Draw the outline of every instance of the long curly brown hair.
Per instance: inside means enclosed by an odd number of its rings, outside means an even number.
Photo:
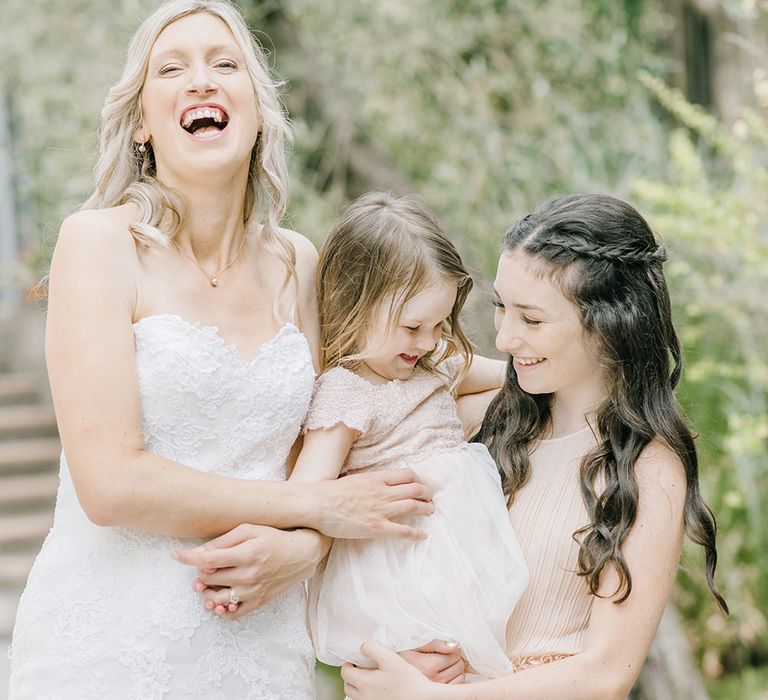
[[[601,364],[605,369],[610,394],[597,410],[595,424],[599,445],[583,457],[580,468],[581,492],[590,517],[589,524],[573,534],[580,547],[577,572],[585,578],[593,595],[597,593],[603,568],[611,562],[619,576],[617,603],[626,600],[632,591],[632,578],[622,552],[622,545],[635,522],[638,510],[638,489],[634,467],[644,448],[656,437],[666,443],[682,461],[687,479],[684,518],[686,535],[704,548],[707,583],[722,611],[729,610],[713,579],[717,561],[715,520],[699,491],[697,455],[693,437],[673,392],[682,374],[681,344],[673,327],[669,294],[661,266],[667,255],[642,216],[631,205],[607,195],[587,194],[550,199],[510,228],[505,237],[502,252],[521,251],[540,264],[579,310],[584,330],[597,341]],[[530,454],[550,425],[553,394],[531,395],[521,389],[510,357],[504,387],[491,404],[475,440],[486,444],[498,465],[509,504],[530,477]]]

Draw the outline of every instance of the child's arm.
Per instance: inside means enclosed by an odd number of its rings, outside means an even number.
[[[302,448],[289,479],[305,482],[312,482],[337,479],[353,443],[360,433],[341,422],[330,428],[308,430],[304,436]]]
[[[504,381],[507,363],[480,356],[474,356],[469,370],[457,388],[456,395],[458,415],[463,425],[465,438],[470,439],[478,430],[482,422],[489,404],[497,394]]]
[[[458,397],[492,391],[494,395],[503,384],[505,377],[507,363],[501,360],[497,360],[475,355],[468,371],[456,390],[456,396]]]

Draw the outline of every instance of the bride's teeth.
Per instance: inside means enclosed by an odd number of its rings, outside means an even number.
[[[187,129],[195,120],[202,119],[212,119],[219,123],[224,123],[224,116],[221,110],[214,108],[201,108],[186,113],[182,120],[182,126]]]

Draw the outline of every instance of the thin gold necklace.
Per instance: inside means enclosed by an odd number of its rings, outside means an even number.
[[[216,271],[212,274],[209,274],[194,256],[188,254],[177,244],[175,240],[172,243],[179,253],[196,265],[198,269],[202,272],[211,286],[215,288],[219,285],[219,281],[221,274],[225,272],[232,267],[238,258],[246,240],[246,234],[244,231],[240,244],[233,258],[220,270]]]

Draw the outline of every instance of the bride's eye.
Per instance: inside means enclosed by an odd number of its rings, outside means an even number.
[[[230,72],[238,69],[238,65],[232,60],[226,59],[227,60],[222,60],[216,63],[215,66],[216,68]]]
[[[162,67],[157,73],[162,76],[170,75],[181,70],[181,67],[177,65],[168,65]]]

